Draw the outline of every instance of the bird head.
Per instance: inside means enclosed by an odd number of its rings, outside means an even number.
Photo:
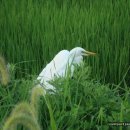
[[[80,47],[76,47],[70,51],[70,56],[74,57],[85,56],[92,56],[96,55],[96,53],[88,51],[87,51],[84,49]]]

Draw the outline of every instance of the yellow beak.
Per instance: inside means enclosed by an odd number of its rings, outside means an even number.
[[[96,53],[88,51],[85,51],[84,56],[91,56],[89,55],[95,56],[96,54]]]

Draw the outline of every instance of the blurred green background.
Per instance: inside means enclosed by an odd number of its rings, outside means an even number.
[[[29,74],[33,74],[38,75],[42,69],[60,50],[65,49],[71,49],[77,46],[81,46],[87,50],[95,52],[98,54],[96,58],[89,57],[85,59],[88,65],[92,66],[93,77],[102,81],[102,82],[118,84],[122,79],[126,72],[130,64],[130,0],[121,1],[123,0],[111,0],[107,1],[97,0],[79,0],[81,1],[73,0],[53,0],[55,1],[47,0],[23,0],[19,1],[15,0],[0,0],[0,52],[5,58],[7,62],[16,64],[17,69],[16,73],[16,77],[19,78],[25,77]],[[129,76],[128,73],[125,77],[128,83]]]

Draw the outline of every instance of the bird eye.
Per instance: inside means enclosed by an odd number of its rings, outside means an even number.
[[[81,53],[85,53],[84,49],[83,51],[82,49]]]

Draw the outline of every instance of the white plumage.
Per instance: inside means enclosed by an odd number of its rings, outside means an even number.
[[[74,68],[75,63],[76,65],[80,65],[83,61],[83,56],[95,55],[97,53],[89,52],[80,47],[77,47],[73,49],[71,51],[65,50],[60,51],[53,59],[50,63],[46,65],[46,66],[39,75],[37,79],[38,80],[39,80],[42,85],[46,89],[50,89],[55,91],[55,87],[51,85],[51,84],[47,82],[53,80],[54,80],[55,77],[62,77],[66,76],[66,72],[68,71],[68,67],[70,67],[71,72],[71,76],[73,76]]]

